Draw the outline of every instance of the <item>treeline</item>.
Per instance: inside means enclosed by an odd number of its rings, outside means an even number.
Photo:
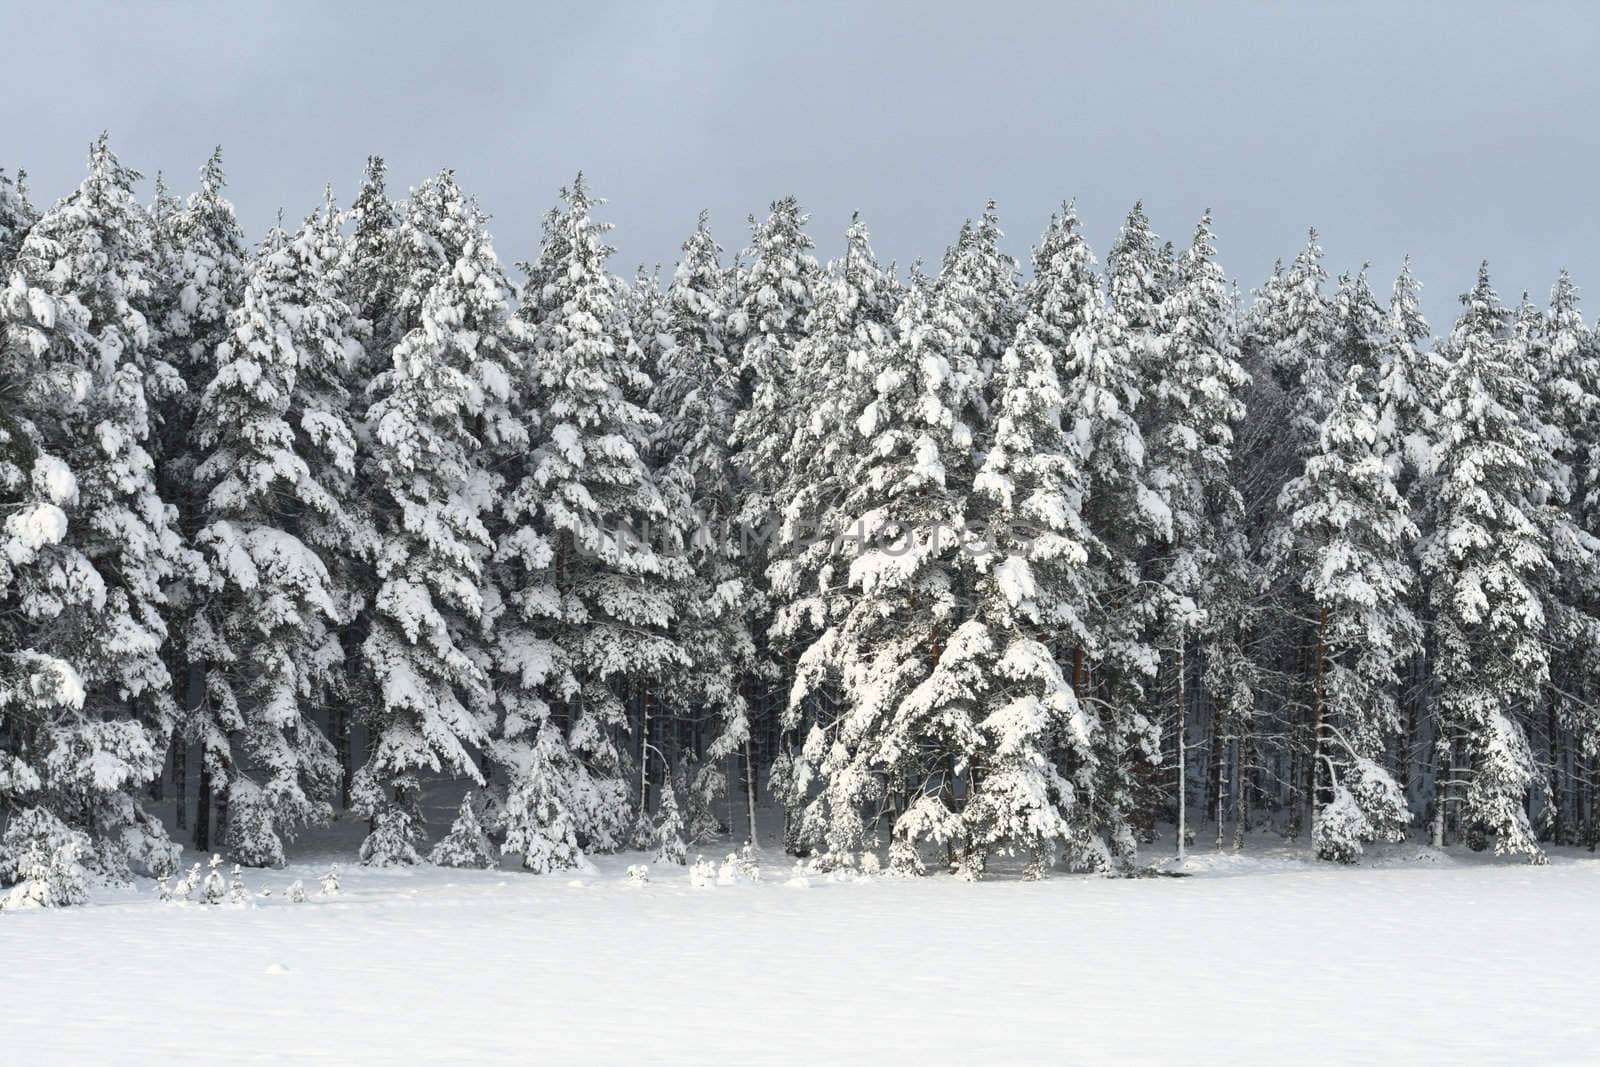
[[[102,137],[79,189],[42,211],[0,174],[0,880],[54,903],[81,897],[84,878],[170,872],[178,850],[153,805],[175,800],[177,829],[249,866],[283,863],[285,842],[344,808],[372,827],[359,856],[368,864],[421,862],[423,785],[444,776],[477,783],[435,862],[503,850],[540,872],[642,841],[752,834],[758,792],[784,808],[783,846],[826,867],[883,851],[892,869],[981,875],[993,856],[1021,855],[1028,871],[1124,868],[1164,822],[1236,848],[1256,828],[1309,838],[1320,857],[1351,862],[1367,843],[1418,834],[1542,860],[1544,843],[1593,845],[1596,742],[1600,351],[1563,273],[1546,307],[1502,305],[1482,269],[1449,336],[1434,343],[1408,269],[1381,301],[1364,271],[1328,282],[1315,236],[1245,303],[1217,265],[1209,215],[1182,249],[1162,243],[1136,205],[1100,269],[1067,204],[1037,240],[1028,277],[1001,251],[994,205],[962,229],[934,273],[880,267],[859,219],[823,268],[794,199],[778,200],[731,265],[702,216],[671,275],[619,279],[581,175],[544,217],[542,243],[515,283],[495,253],[484,213],[445,170],[395,201],[374,158],[348,210],[332,199],[249,247],[225,195],[220,154],[181,201],[158,179],[149,204]]]

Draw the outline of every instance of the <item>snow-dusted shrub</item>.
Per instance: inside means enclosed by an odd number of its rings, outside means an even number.
[[[283,845],[275,826],[275,815],[265,793],[252,781],[242,776],[233,780],[228,789],[227,851],[237,863],[253,867],[281,867],[285,861]]]
[[[1351,764],[1344,780],[1333,787],[1333,800],[1318,812],[1313,827],[1313,845],[1318,858],[1353,864],[1363,853],[1365,843],[1373,841],[1398,841],[1403,839],[1409,816],[1403,792],[1388,772],[1369,759],[1358,759]]]
[[[81,903],[87,898],[87,881],[83,860],[91,854],[87,836],[68,827],[52,814],[41,808],[31,808],[12,819],[0,841],[0,884],[8,884],[12,887],[0,903],[0,907],[10,908],[61,906]]]
[[[227,891],[227,885],[220,870],[220,866],[222,862],[221,856],[214,854],[209,862],[209,868],[202,886],[202,900],[209,905],[220,905],[226,897]]]
[[[480,823],[473,805],[473,794],[469,791],[463,799],[458,815],[446,837],[439,842],[430,853],[429,860],[435,865],[456,868],[488,868],[497,865],[498,857],[492,844]]]
[[[415,865],[422,861],[415,847],[418,831],[411,813],[399,805],[386,803],[373,814],[373,830],[361,845],[359,856],[362,863],[371,866]]]
[[[320,895],[328,897],[338,896],[340,892],[339,871],[338,865],[334,864],[320,879]]]
[[[716,882],[718,869],[701,855],[689,868],[690,884],[697,888],[705,888],[713,886]]]
[[[235,905],[242,906],[249,904],[252,899],[243,879],[240,865],[236,863],[232,868],[228,896],[229,902]]]
[[[288,888],[286,895],[289,903],[303,903],[306,898],[306,894],[302,880],[296,879]]]
[[[627,883],[631,886],[643,886],[649,882],[649,870],[647,866],[642,864],[635,864],[629,866],[626,870]]]
[[[173,903],[183,904],[191,901],[194,893],[202,881],[201,867],[200,863],[195,863],[186,875],[175,884],[171,897]]]

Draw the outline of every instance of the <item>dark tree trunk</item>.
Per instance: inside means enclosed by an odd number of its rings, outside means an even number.
[[[339,793],[339,803],[342,810],[348,810],[351,802],[351,785],[353,774],[353,759],[350,716],[347,705],[342,701],[333,709],[333,727],[335,751],[341,773]]]
[[[202,753],[198,782],[194,836],[194,848],[202,853],[209,852],[212,847],[211,829],[212,779],[211,771]]]

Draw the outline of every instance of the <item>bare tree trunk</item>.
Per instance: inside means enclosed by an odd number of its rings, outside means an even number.
[[[1451,765],[1449,744],[1441,737],[1435,741],[1439,748],[1439,759],[1434,781],[1434,814],[1432,830],[1432,845],[1436,848],[1443,848],[1445,841],[1445,812],[1448,796],[1448,784],[1453,772]]]
[[[747,736],[744,747],[746,770],[747,811],[750,843],[756,848],[760,847],[756,823],[756,774],[751,742]]]
[[[197,793],[196,812],[193,841],[195,849],[203,853],[209,852],[212,846],[211,837],[212,774],[202,751]]]
[[[188,828],[187,805],[187,769],[188,743],[180,731],[175,731],[172,743],[173,781],[173,789],[176,813],[176,826],[179,830]]]
[[[1595,852],[1597,837],[1595,823],[1593,775],[1595,769],[1593,759],[1586,761],[1582,785],[1582,800],[1580,809],[1583,813],[1584,825],[1583,834],[1588,851]]]
[[[640,729],[641,741],[639,783],[640,794],[639,801],[639,815],[643,818],[648,812],[650,733],[650,722],[648,702],[648,689],[641,684],[640,705],[641,724]]]
[[[1561,765],[1562,755],[1559,740],[1559,727],[1555,704],[1552,700],[1547,708],[1547,724],[1549,761],[1551,765],[1548,795],[1552,810],[1552,832],[1554,844],[1565,845],[1566,827],[1564,813],[1563,778]]]
[[[1177,651],[1176,688],[1177,721],[1176,728],[1177,770],[1177,856],[1180,861],[1186,859],[1186,839],[1187,827],[1186,798],[1185,681],[1184,641],[1180,638]]]
[[[1245,747],[1242,739],[1234,738],[1234,777],[1236,784],[1236,790],[1234,794],[1234,821],[1233,850],[1237,852],[1242,850],[1248,815],[1248,777],[1245,767]]]
[[[1310,773],[1308,828],[1314,833],[1318,811],[1330,800],[1325,794],[1327,777],[1324,767],[1325,697],[1325,674],[1327,611],[1325,606],[1320,610],[1316,649],[1314,713],[1313,718],[1312,757]]]
[[[1216,723],[1213,744],[1213,765],[1216,794],[1215,808],[1216,824],[1216,847],[1218,851],[1223,851],[1225,838],[1225,810],[1228,797],[1228,767],[1226,755],[1227,738],[1223,731],[1224,722],[1222,714],[1219,708]]]
[[[339,801],[341,809],[348,810],[351,802],[351,787],[353,775],[353,759],[350,717],[348,707],[341,701],[333,710],[334,745],[341,774]]]
[[[174,732],[173,774],[176,797],[176,824],[179,829],[187,828],[187,797],[189,740],[183,723]],[[200,711],[203,705],[205,688],[204,670],[200,664],[189,664],[186,673],[186,690],[183,702],[187,716],[192,717]]]

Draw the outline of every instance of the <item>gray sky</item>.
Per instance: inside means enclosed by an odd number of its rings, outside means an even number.
[[[620,274],[642,261],[671,263],[702,206],[729,253],[745,245],[745,216],[790,191],[809,209],[821,259],[837,253],[851,209],[862,211],[883,260],[936,259],[963,219],[996,197],[1011,251],[1022,259],[1053,208],[1072,196],[1100,258],[1134,198],[1143,197],[1158,232],[1185,244],[1200,211],[1214,208],[1223,267],[1251,289],[1317,225],[1332,274],[1370,259],[1383,293],[1404,252],[1412,254],[1435,330],[1443,331],[1480,258],[1488,258],[1503,299],[1530,288],[1542,302],[1558,268],[1568,266],[1600,312],[1600,113],[1600,9],[1589,3],[1279,3],[842,3],[389,3],[153,4],[7,4],[0,13],[0,167],[29,169],[36,200],[48,201],[76,184],[89,140],[106,127],[124,161],[185,191],[215,142],[224,144],[233,197],[254,239],[281,205],[298,219],[331,180],[347,204],[367,153],[387,156],[395,193],[446,164],[494,216],[498,251],[508,263],[534,254],[539,216],[579,167],[609,200]]]

